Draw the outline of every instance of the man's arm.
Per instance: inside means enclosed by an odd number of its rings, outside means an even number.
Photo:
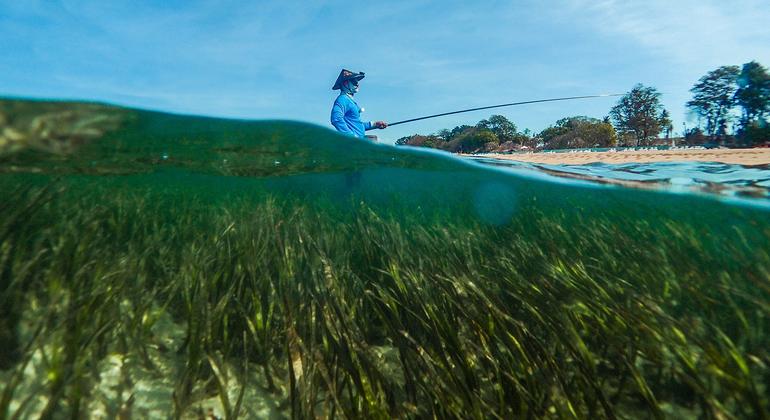
[[[331,116],[331,123],[339,132],[350,135],[356,135],[348,127],[346,122],[344,118],[345,113],[345,109],[343,105],[338,101],[336,101],[332,109]]]
[[[371,122],[367,122],[365,125],[365,129],[368,130],[375,129],[375,128],[379,129],[383,129],[387,127],[389,125],[384,121],[375,121]]]

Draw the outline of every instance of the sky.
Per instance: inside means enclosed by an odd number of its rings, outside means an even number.
[[[467,108],[556,97],[628,92],[637,82],[659,89],[662,102],[672,115],[676,133],[697,123],[684,106],[691,96],[689,89],[706,73],[723,65],[739,65],[754,60],[770,68],[770,9],[765,0],[652,0],[434,1],[414,0],[381,2],[266,0],[259,1],[133,0],[0,0],[0,96],[90,100],[169,112],[234,118],[299,120],[330,128],[329,114],[337,92],[330,89],[342,68],[367,72],[355,100],[365,108],[362,119],[393,121]],[[427,134],[501,114],[515,123],[520,130],[541,131],[561,118],[580,115],[603,118],[618,98],[602,98],[530,105],[454,115],[405,124],[375,132],[386,144],[413,133]]]

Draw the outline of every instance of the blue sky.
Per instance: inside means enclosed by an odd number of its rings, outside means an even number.
[[[701,75],[722,65],[739,64],[754,60],[770,67],[770,11],[765,0],[665,0],[631,1],[599,0],[505,1],[394,1],[388,2],[310,1],[158,1],[0,0],[0,95],[99,100],[117,104],[182,113],[256,119],[294,119],[327,126],[335,93],[330,88],[341,68],[367,72],[356,100],[365,108],[364,118],[392,121],[464,108],[551,97],[627,92],[637,82],[663,91],[663,102],[674,118],[675,131],[681,131],[683,121],[692,126],[684,105],[690,97],[689,90]],[[506,116],[519,127],[539,131],[565,116],[582,115],[600,118],[607,114],[617,98],[532,105],[442,117],[376,132],[385,143],[413,133],[428,133],[462,124],[473,124],[495,112]]]

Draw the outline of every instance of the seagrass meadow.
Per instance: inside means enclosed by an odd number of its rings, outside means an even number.
[[[738,205],[699,195],[662,193],[519,175],[468,163],[445,155],[371,144],[340,137],[325,129],[292,122],[253,122],[179,116],[83,103],[2,100],[0,104],[0,418],[764,418],[770,417],[770,216],[761,206]]]

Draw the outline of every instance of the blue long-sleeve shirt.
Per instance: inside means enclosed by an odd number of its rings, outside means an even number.
[[[331,123],[339,132],[361,138],[365,137],[365,131],[373,128],[372,122],[362,122],[360,118],[361,109],[355,101],[351,97],[346,94],[340,94],[335,101],[331,113]]]

